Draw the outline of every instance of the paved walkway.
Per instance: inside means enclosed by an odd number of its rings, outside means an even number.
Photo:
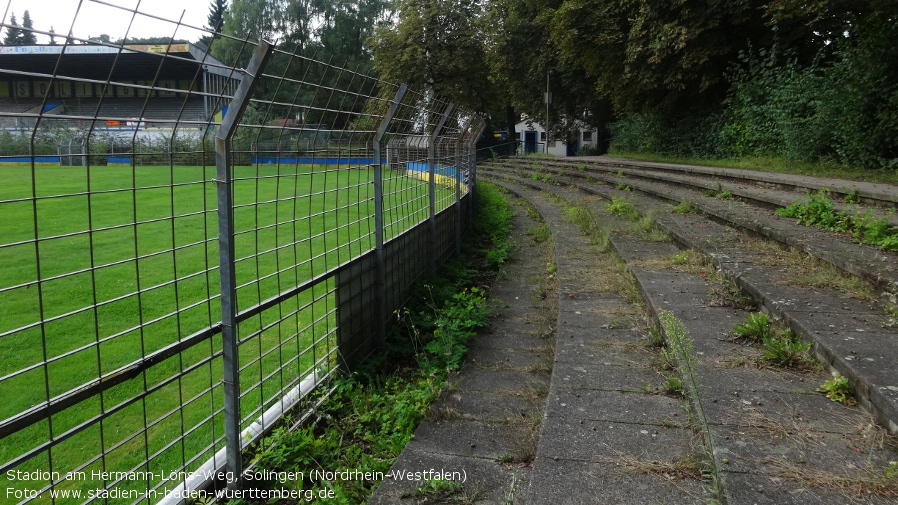
[[[433,502],[441,497],[441,492],[429,492],[426,480],[463,478],[462,489],[445,489],[447,502],[494,503],[522,503],[518,498],[530,480],[530,468],[534,455],[550,377],[554,343],[554,287],[545,266],[553,259],[549,243],[536,243],[526,232],[539,225],[519,208],[514,218],[513,259],[500,274],[490,292],[491,302],[499,306],[491,325],[491,332],[471,338],[469,351],[459,372],[451,376],[440,400],[435,403],[392,468],[399,472],[423,472],[407,480],[388,480],[381,484],[369,504]],[[422,473],[434,470],[445,475]]]

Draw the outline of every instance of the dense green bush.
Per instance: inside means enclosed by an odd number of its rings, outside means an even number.
[[[802,69],[792,54],[781,55],[775,45],[771,50],[746,51],[740,54],[740,64],[734,66],[730,76],[732,90],[724,127],[720,133],[724,154],[739,156],[783,156],[790,159],[812,159],[819,155],[825,142],[821,137],[822,132],[813,124],[820,119],[815,110],[819,103],[821,79],[817,72],[816,63]]]
[[[614,150],[636,153],[650,153],[679,156],[715,157],[722,154],[721,137],[720,133],[724,117],[722,113],[705,113],[691,117],[666,119],[658,115],[648,114],[636,114],[623,118],[612,125],[613,145]]]
[[[809,62],[803,62],[791,51],[781,50],[776,43],[770,48],[749,49],[740,53],[739,61],[734,62],[728,75],[731,85],[729,98],[719,111],[696,113],[694,117],[670,118],[648,114],[635,114],[622,118],[613,125],[613,148],[619,151],[705,158],[720,157],[770,156],[799,161],[833,160],[844,166],[871,168],[898,168],[898,46],[892,42],[898,38],[898,25],[886,21],[857,27],[855,31],[834,41],[826,53]]]

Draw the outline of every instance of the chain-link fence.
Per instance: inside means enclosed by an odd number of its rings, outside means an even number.
[[[0,135],[0,382],[0,488],[7,488],[3,503],[176,502],[223,470],[239,476],[243,470],[241,452],[338,369],[350,369],[382,343],[388,317],[407,300],[412,284],[457,251],[472,215],[475,143],[485,125],[479,117],[432,96],[270,45],[218,36],[207,47],[179,44],[157,47],[94,43],[72,37],[56,46],[0,52],[0,118],[5,126]]]

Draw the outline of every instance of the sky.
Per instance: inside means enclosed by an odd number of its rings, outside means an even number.
[[[125,37],[153,37],[160,36],[197,41],[203,34],[199,32],[182,26],[176,31],[176,22],[183,16],[183,24],[201,27],[206,26],[211,0],[133,0],[0,0],[0,9],[5,8],[3,20],[8,24],[11,13],[15,14],[17,22],[21,25],[24,11],[28,9],[35,30],[48,31],[52,27],[57,35],[65,36],[71,28],[73,36],[80,38],[96,37],[107,33],[113,41]],[[49,36],[37,34],[38,43],[49,43]],[[140,12],[131,24],[134,8]],[[163,21],[149,16],[156,16],[170,21]],[[57,43],[62,43],[63,39],[57,38]]]

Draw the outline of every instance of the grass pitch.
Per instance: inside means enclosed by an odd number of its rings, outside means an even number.
[[[86,384],[90,384],[220,321],[215,168],[211,167],[41,167],[0,167],[0,308],[0,419],[10,418]],[[129,380],[2,440],[0,462],[9,461],[85,423],[91,426],[42,451],[15,468],[65,472],[80,469],[171,471],[194,458],[193,468],[211,455],[223,434],[220,339],[218,335],[156,365]],[[243,311],[372,249],[374,241],[372,172],[364,169],[260,166],[235,168],[233,187],[238,308]],[[312,368],[334,365],[335,334],[333,282],[323,281],[295,297],[246,320],[239,327],[243,417],[255,417]],[[390,172],[385,175],[387,239],[415,225],[428,217],[427,182]],[[437,211],[454,202],[454,188],[437,186]],[[97,482],[65,482],[62,487],[97,487]],[[148,482],[122,482],[125,487],[143,489]]]

